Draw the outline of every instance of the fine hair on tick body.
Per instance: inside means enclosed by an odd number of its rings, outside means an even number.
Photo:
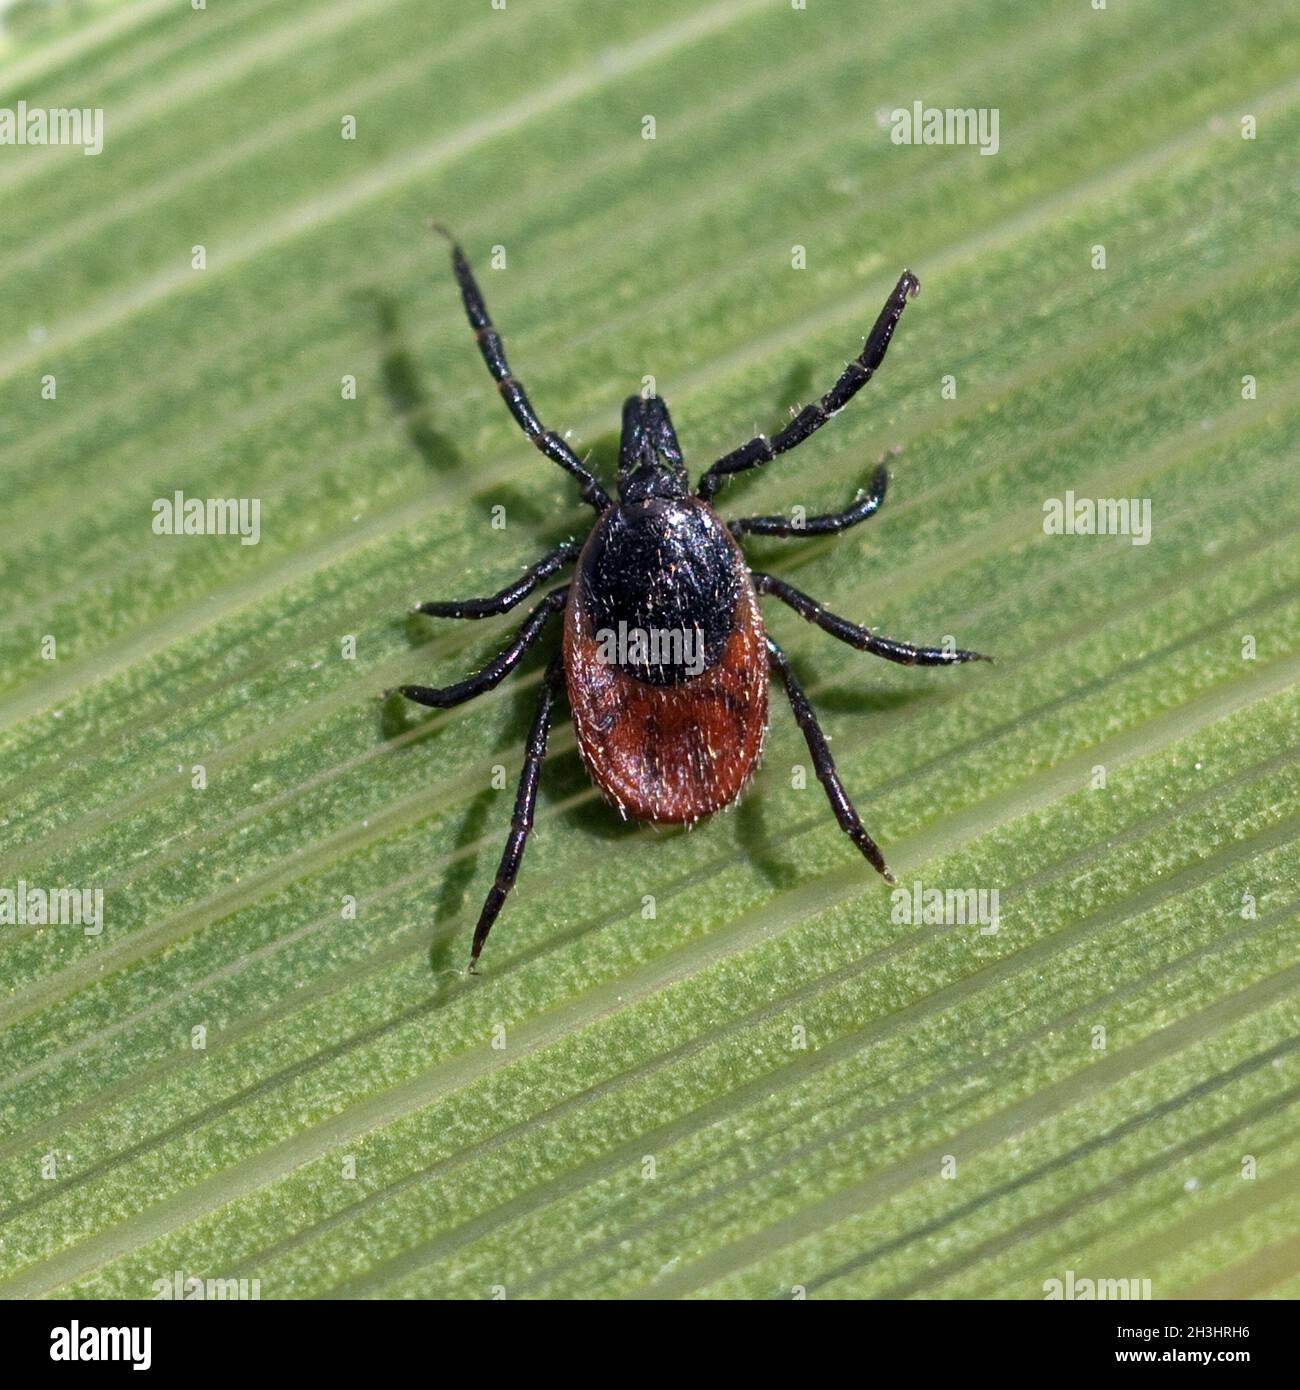
[[[563,624],[561,647],[550,660],[530,731],[506,846],[472,938],[471,972],[516,878],[533,823],[538,783],[557,700],[563,694],[569,703],[582,760],[594,784],[623,816],[651,822],[691,824],[732,803],[745,788],[761,757],[768,719],[768,686],[774,677],[783,688],[837,822],[868,862],[889,884],[896,882],[839,779],[825,736],[785,654],[765,632],[759,599],[773,596],[832,636],[864,652],[906,665],[947,666],[984,658],[969,650],[914,646],[873,632],[825,610],[814,599],[773,575],[749,569],[738,540],[745,536],[798,537],[836,533],[874,516],[886,496],[887,470],[878,464],[865,490],[843,511],[810,517],[798,526],[779,515],[723,520],[711,504],[725,478],[764,465],[807,440],[867,384],[880,366],[907,302],[920,291],[916,277],[904,270],[857,355],[828,390],[770,438],[760,434],[711,464],[693,491],[666,403],[655,396],[632,395],[623,404],[616,499],[610,496],[560,435],[543,425],[521,383],[513,376],[470,265],[449,232],[432,225],[451,245],[452,267],[480,353],[511,415],[537,450],[571,474],[597,519],[585,539],[565,541],[497,593],[488,597],[419,603],[413,611],[440,618],[479,619],[509,612],[570,564],[574,575],[535,602],[510,644],[480,671],[450,686],[400,685],[396,693],[421,705],[446,709],[499,685],[559,618]],[[626,641],[628,633],[648,634],[646,641]]]

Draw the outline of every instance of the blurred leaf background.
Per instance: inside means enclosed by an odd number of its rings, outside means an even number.
[[[0,593],[0,883],[103,888],[105,931],[9,925],[0,930],[0,1294],[143,1296],[172,1275],[259,1278],[262,1296],[617,1297],[1039,1297],[1051,1277],[1150,1278],[1157,1297],[1300,1294],[1297,868],[1300,864],[1297,244],[1300,36],[1286,0],[861,5],[851,0],[673,0],[617,7],[591,0],[229,0],[10,7],[0,55],[0,105],[103,107],[105,151],[0,147]],[[380,706],[384,686],[451,681],[497,651],[510,625],[407,621],[413,601],[493,591],[591,516],[513,427],[476,354],[429,214],[453,224],[476,263],[514,366],[545,418],[608,471],[620,401],[653,374],[696,469],[830,385],[905,264],[923,280],[881,376],[815,441],[721,494],[724,514],[840,507],[891,449],[891,496],[878,518],[836,540],[751,542],[751,555],[848,616],[911,640],[955,639],[997,656],[993,668],[908,672],[843,648],[781,608],[769,617],[827,724],[844,779],[904,883],[999,889],[1001,930],[907,925],[835,826],[780,697],[764,766],[744,804],[687,834],[621,824],[586,782],[561,719],[521,880],[473,980],[461,973],[474,918],[497,864],[543,655],[487,698],[443,714]],[[152,501],[173,494],[261,499],[261,543],[152,535]],[[999,109],[1000,150],[891,144],[887,113],[910,103]],[[1152,541],[1044,535],[1043,501],[1076,495],[1152,499]]]

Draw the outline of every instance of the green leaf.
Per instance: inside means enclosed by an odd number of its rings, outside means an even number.
[[[0,1294],[142,1296],[183,1277],[258,1279],[261,1296],[1041,1296],[1052,1278],[1148,1278],[1156,1297],[1299,1294],[1300,525],[1294,153],[1300,140],[1300,35],[1287,2],[863,6],[851,0],[665,0],[653,5],[228,0],[16,13],[0,68],[0,105],[102,107],[104,151],[0,145],[0,467],[6,503],[0,650],[0,889],[102,889],[103,933],[28,922],[0,926]],[[751,556],[842,614],[904,639],[974,646],[995,664],[925,672],[875,662],[774,606],[767,616],[824,720],[843,779],[905,888],[997,890],[999,929],[911,921],[838,830],[779,693],[762,770],[739,807],[686,833],[622,823],[585,779],[566,718],[555,729],[527,860],[474,979],[463,974],[473,922],[496,868],[544,656],[484,698],[445,713],[380,704],[386,686],[453,681],[498,651],[512,625],[407,619],[412,602],[490,592],[591,519],[570,481],[515,430],[476,354],[430,214],[454,226],[477,266],[509,354],[543,416],[609,477],[620,401],[653,376],[695,470],[829,387],[905,265],[924,283],[876,380],[818,437],[719,494],[725,515],[842,507],[889,451],[891,496],[876,519],[837,538],[747,542]],[[155,535],[152,505],[174,495],[258,499],[261,538]],[[996,107],[999,148],[893,143],[894,110]],[[1044,505],[1066,497],[1150,502],[1150,536],[1047,534]]]

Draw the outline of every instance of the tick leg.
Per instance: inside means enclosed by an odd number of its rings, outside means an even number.
[[[450,242],[453,270],[460,289],[466,313],[485,363],[514,419],[538,450],[572,474],[581,483],[581,497],[600,513],[610,505],[610,499],[598,482],[559,436],[545,428],[538,418],[522,386],[510,373],[502,342],[492,323],[480,290],[463,251],[446,229],[435,223],[431,227]]]
[[[462,703],[495,687],[510,673],[541,634],[549,618],[563,609],[568,591],[567,585],[551,591],[529,614],[514,640],[502,653],[480,671],[460,682],[444,688],[411,685],[397,686],[397,693],[419,704],[437,708],[446,708]]]
[[[785,655],[775,642],[768,638],[767,643],[770,669],[776,673],[784,687],[797,723],[803,733],[812,758],[815,772],[825,790],[838,823],[868,861],[890,885],[898,882],[887,866],[879,848],[865,829],[837,774],[831,754],[814,712]]]
[[[717,461],[701,476],[696,495],[707,501],[715,495],[723,476],[759,466],[802,443],[844,407],[848,402],[872,377],[883,361],[894,331],[909,297],[915,297],[921,287],[910,271],[904,271],[881,311],[866,341],[862,353],[848,364],[836,383],[817,403],[807,406],[787,425],[770,439],[761,434]]]
[[[529,734],[510,830],[494,883],[486,898],[474,933],[469,969],[470,973],[477,973],[476,964],[488,935],[515,881],[532,826],[541,766],[545,756],[555,697],[563,682],[562,658],[557,654],[547,671],[541,696]]]
[[[868,519],[878,510],[885,497],[888,475],[886,465],[881,461],[872,475],[868,491],[842,512],[815,516],[806,519],[802,526],[796,526],[785,516],[761,516],[735,519],[726,523],[733,535],[753,534],[782,537],[828,534],[841,531]]]
[[[571,540],[566,542],[529,569],[516,581],[490,597],[441,602],[435,601],[418,604],[410,611],[436,617],[466,619],[475,619],[502,614],[510,610],[566,564],[577,558],[581,548],[581,542]]]
[[[882,636],[876,636],[867,629],[825,610],[809,596],[770,574],[751,572],[756,591],[761,594],[773,594],[805,618],[840,640],[858,649],[903,665],[944,666],[989,658],[975,652],[961,649],[920,648]]]

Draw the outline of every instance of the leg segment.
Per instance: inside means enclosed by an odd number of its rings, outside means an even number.
[[[971,651],[919,648],[888,638],[873,635],[869,630],[825,610],[812,598],[776,577],[765,573],[751,572],[757,593],[771,594],[787,604],[806,619],[838,639],[858,649],[903,665],[943,666],[990,658]]]
[[[514,883],[532,826],[541,765],[545,756],[555,697],[563,683],[562,658],[557,654],[547,671],[541,696],[529,735],[510,830],[494,883],[486,898],[474,933],[469,971],[476,974],[476,964],[488,935]]]
[[[804,735],[812,758],[815,772],[825,790],[838,823],[868,861],[891,886],[897,881],[885,863],[882,853],[863,826],[838,777],[831,754],[812,707],[793,673],[783,651],[769,638],[767,642],[770,669],[776,673],[785,688],[795,719]]]
[[[551,552],[529,569],[516,581],[492,596],[458,601],[432,602],[420,603],[410,611],[436,617],[474,619],[502,614],[510,610],[566,564],[578,557],[582,542],[568,541]]]
[[[883,462],[878,464],[872,476],[868,491],[842,512],[822,515],[807,518],[802,526],[796,527],[785,516],[763,516],[742,518],[726,522],[733,535],[753,534],[782,537],[794,537],[835,533],[857,524],[873,516],[884,500],[888,478],[887,469]]]
[[[409,685],[396,687],[399,694],[419,704],[436,708],[446,708],[462,703],[495,687],[510,673],[541,634],[549,618],[563,609],[568,594],[568,584],[550,592],[529,614],[512,643],[498,656],[480,671],[460,682],[443,688]]]
[[[707,501],[716,493],[723,476],[756,467],[795,447],[815,432],[843,407],[871,378],[884,360],[889,343],[909,296],[914,298],[920,289],[919,282],[909,271],[904,271],[881,311],[867,339],[862,353],[849,363],[833,387],[817,403],[807,406],[786,426],[770,439],[760,435],[714,463],[700,479],[697,495]]]
[[[580,482],[582,498],[600,513],[610,505],[610,499],[601,486],[560,437],[543,426],[535,413],[521,384],[511,375],[501,340],[490,319],[480,290],[463,251],[446,229],[435,223],[431,227],[450,242],[453,270],[460,289],[466,313],[484,360],[513,417],[530,440],[544,455],[571,473]]]

